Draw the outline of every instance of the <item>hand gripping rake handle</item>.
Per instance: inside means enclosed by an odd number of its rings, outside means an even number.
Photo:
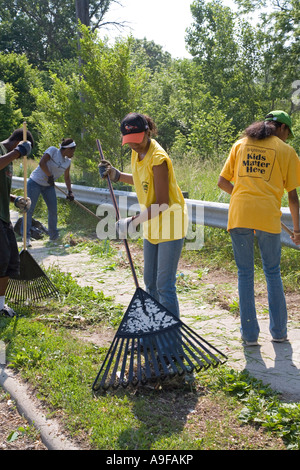
[[[125,238],[123,241],[124,243],[127,255],[130,265],[136,287],[138,289],[139,285],[137,277],[132,259],[127,240]],[[120,218],[120,215],[118,205],[116,200],[111,182],[111,181],[108,175],[107,174],[107,179],[110,192],[114,207],[116,212],[117,220],[121,219]],[[101,145],[99,140],[98,139],[96,140],[98,149],[101,159],[104,160],[104,157]]]

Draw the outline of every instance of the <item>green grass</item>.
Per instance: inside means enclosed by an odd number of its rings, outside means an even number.
[[[233,254],[231,240],[229,234],[226,230],[209,227],[205,227],[204,232],[204,245],[201,250],[195,251],[183,250],[183,258],[188,262],[192,262],[199,265],[199,269],[205,269],[209,270],[218,269],[222,269],[235,274],[237,270]],[[284,288],[290,291],[297,291],[300,286],[300,262],[299,264],[300,255],[299,251],[282,245],[281,266],[281,272]],[[262,263],[257,243],[255,242],[254,256],[255,268],[255,279],[264,281],[264,276]]]
[[[46,305],[40,308],[43,321],[54,322],[62,326],[69,327],[83,327],[104,322],[113,326],[118,324],[123,313],[122,308],[114,304],[112,298],[105,296],[102,291],[94,291],[91,286],[80,287],[70,273],[64,273],[60,271],[55,267],[51,267],[51,280],[58,288],[60,294],[59,301],[49,299]]]
[[[104,395],[93,395],[91,388],[98,369],[106,351],[74,339],[65,328],[54,329],[34,319],[20,318],[13,320],[5,320],[1,322],[1,337],[8,345],[7,352],[10,366],[17,370],[37,391],[37,396],[47,406],[50,415],[54,415],[61,410],[65,426],[74,437],[83,433],[93,446],[98,449],[130,450],[163,449],[168,450],[181,449],[190,450],[210,448],[214,439],[214,449],[222,449],[230,433],[230,426],[226,425],[226,434],[220,437],[214,424],[200,440],[194,426],[189,426],[195,416],[188,417],[203,392],[203,388],[191,390],[184,386],[178,390],[162,391],[140,390],[138,394],[128,391],[109,392]],[[242,382],[244,376],[230,371],[230,388],[228,378],[229,372],[224,368],[217,373],[208,372],[200,379],[206,381],[205,394],[210,397],[211,407],[222,402],[224,419],[224,426],[233,410],[232,404],[225,399],[221,389],[232,395],[235,387],[238,391],[237,397],[243,393],[243,398],[251,393],[253,403],[256,396],[270,396],[254,381]],[[269,408],[264,401],[264,406],[250,405],[248,400],[248,423],[256,417],[268,424],[268,417],[264,413],[264,408]],[[287,422],[288,409],[281,404],[281,409],[285,409],[285,417],[280,416],[280,407],[272,401],[273,410],[277,409],[277,424],[273,416],[273,432],[276,425],[280,430],[280,417]],[[295,428],[287,433],[288,423],[285,431],[291,446],[297,446]],[[242,420],[246,421],[245,405],[241,412]],[[241,427],[240,446],[245,437]],[[289,418],[297,415],[297,409],[294,409]],[[235,398],[238,407],[239,399]]]
[[[20,310],[20,318],[0,320],[0,339],[5,341],[8,365],[16,370],[34,389],[50,415],[60,416],[73,437],[83,437],[95,449],[160,450],[228,449],[300,448],[299,427],[299,404],[283,404],[275,393],[244,372],[231,371],[225,366],[196,375],[194,382],[169,387],[165,385],[157,389],[145,388],[111,391],[103,395],[92,394],[92,385],[108,349],[74,338],[74,332],[84,329],[95,331],[103,326],[117,327],[124,311],[101,292],[96,292],[90,287],[82,287],[68,274],[62,273],[54,266],[46,273],[57,286],[61,294],[60,299],[48,301],[39,307],[25,307]],[[95,238],[96,221],[80,208],[62,199],[58,199],[58,214],[63,244],[74,242],[73,248],[67,248],[77,252],[88,249],[92,257],[107,257],[107,269],[114,269],[114,248],[110,244],[101,242]],[[227,231],[205,227],[205,246],[198,252],[184,251],[183,258],[198,265],[198,279],[208,270],[221,269],[236,273],[230,238]],[[188,191],[191,198],[228,202],[215,185],[220,169],[217,165],[204,164],[196,161],[192,172],[187,172],[184,164],[177,165],[178,181],[183,190]],[[298,289],[300,278],[298,251],[283,247],[282,254],[282,274],[285,287],[294,290]],[[35,214],[37,219],[47,224],[45,203],[40,199]],[[255,260],[257,278],[264,278],[259,255],[256,247]],[[182,278],[180,288],[184,291],[192,288],[188,278]],[[236,312],[237,303],[233,301],[230,308]],[[257,429],[263,429],[267,432],[257,436]],[[96,212],[96,206],[87,206]],[[285,446],[277,439],[283,439]]]
[[[252,435],[256,433],[255,426],[259,425],[282,437],[290,448],[299,448],[299,405],[282,404],[274,393],[247,374],[230,371],[224,366],[196,375],[193,383],[168,384],[156,389],[144,387],[133,390],[118,390],[96,395],[92,391],[92,386],[108,348],[99,348],[94,344],[74,338],[74,325],[62,312],[59,322],[49,320],[52,310],[53,318],[57,318],[57,312],[63,310],[59,301],[53,300],[46,309],[23,307],[20,317],[0,320],[0,339],[5,342],[8,366],[17,371],[36,390],[37,396],[45,405],[50,415],[62,417],[64,425],[74,437],[83,436],[94,449],[119,450],[169,450],[226,449],[231,441],[233,421],[235,423],[234,448],[256,449],[258,445]],[[68,275],[58,274],[56,270],[47,273],[66,298],[66,304],[71,309],[74,304],[86,306],[97,304],[94,311],[103,313],[94,320],[99,326],[118,321],[120,310],[114,307],[110,299],[97,295],[90,289],[82,288]],[[203,415],[193,412],[205,397],[209,418],[203,431]],[[90,325],[89,308],[82,308],[81,313]],[[219,409],[213,420],[210,416],[210,411]],[[241,423],[251,423],[250,431]]]

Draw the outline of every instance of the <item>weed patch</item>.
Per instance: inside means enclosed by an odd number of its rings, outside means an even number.
[[[59,322],[52,322],[48,319],[60,315],[50,308],[58,309],[60,304],[53,301],[45,314],[24,308],[22,317],[0,320],[0,339],[6,343],[7,366],[18,372],[22,378],[28,382],[50,414],[61,419],[65,428],[75,438],[80,438],[85,447],[107,450],[171,450],[180,449],[191,450],[208,449],[283,448],[281,441],[259,432],[252,426],[244,427],[245,417],[246,398],[257,392],[255,382],[233,373],[228,373],[225,368],[209,370],[202,374],[196,374],[192,383],[183,381],[162,383],[160,387],[149,386],[108,392],[96,395],[92,391],[92,385],[107,352],[107,348],[74,338],[70,322],[62,316]],[[98,306],[103,304],[101,322],[110,321],[111,302],[101,296],[97,297],[92,290],[79,287],[70,276],[51,269],[51,277],[68,301],[68,305],[95,301]],[[264,408],[254,408],[248,418],[248,423],[257,423],[256,417],[261,420],[265,417],[266,428],[281,436],[295,448],[295,432],[279,431],[274,424],[274,415],[272,430]],[[234,392],[237,406],[233,407],[230,401]],[[260,392],[259,397],[267,396]],[[106,301],[110,307],[105,307]],[[234,431],[234,438],[230,437]]]

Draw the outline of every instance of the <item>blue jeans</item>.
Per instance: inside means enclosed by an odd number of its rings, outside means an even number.
[[[258,323],[256,315],[254,290],[254,229],[236,228],[230,230],[231,237],[234,255],[238,270],[238,284],[240,307],[241,329],[242,338],[247,341],[257,341],[260,329]],[[275,339],[284,338],[287,334],[287,311],[280,270],[281,250],[281,245],[280,234],[274,234],[262,231],[256,230],[255,231],[258,242],[265,276],[267,284],[269,311],[270,323],[269,327],[271,335]]]
[[[57,199],[55,190],[54,186],[44,186],[40,185],[34,181],[30,177],[27,184],[27,194],[31,201],[31,206],[27,214],[27,239],[31,238],[30,237],[30,231],[32,223],[32,219],[33,215],[38,199],[41,194],[47,206],[48,210],[48,227],[50,239],[54,239],[58,237],[57,222]]]
[[[179,306],[176,290],[176,275],[178,264],[184,241],[184,239],[164,242],[156,244],[152,244],[148,240],[144,239],[144,280],[146,292],[154,298],[164,307],[178,318],[180,317]],[[173,340],[169,337],[169,344],[164,344],[164,340],[158,342],[164,354],[168,350],[174,351],[175,348],[180,354],[181,348],[179,338]]]
[[[176,290],[176,276],[177,268],[183,245],[184,240],[183,239],[154,244],[150,243],[148,240],[144,239],[144,280],[146,291],[168,310],[179,318],[179,308]]]

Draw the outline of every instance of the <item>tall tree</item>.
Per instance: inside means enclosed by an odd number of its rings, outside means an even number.
[[[287,111],[291,113],[297,109],[292,99],[294,82],[299,79],[300,61],[300,0],[254,0],[250,2],[249,0],[234,0],[239,8],[239,14],[247,14],[251,15],[254,11],[259,18],[260,32],[260,44],[261,54],[263,58],[264,76],[264,85],[268,90],[269,95],[270,107],[281,106],[285,106]]]
[[[40,67],[45,67],[47,61],[75,58],[77,54],[77,20],[75,0],[13,0],[1,0],[0,5],[0,51],[7,52],[25,53],[31,63]],[[112,3],[119,3],[119,0],[82,0],[77,3],[80,8],[78,14],[85,10],[84,22],[89,24],[93,30],[108,25],[105,21],[105,15]]]
[[[120,167],[124,166],[124,150],[121,145],[120,132],[119,128],[122,117],[133,109],[138,109],[147,79],[147,72],[143,68],[132,70],[131,66],[130,39],[117,41],[113,47],[109,47],[106,41],[101,40],[85,26],[81,26],[81,34],[82,76],[80,81],[78,75],[74,73],[65,78],[58,78],[56,74],[52,74],[52,85],[51,90],[35,89],[35,94],[37,101],[37,110],[33,114],[34,125],[41,133],[39,145],[41,149],[61,140],[62,136],[72,136],[77,142],[78,150],[75,164],[94,175],[98,183],[97,164],[99,157],[96,147],[96,138],[100,138],[107,158]],[[82,128],[87,129],[82,135]]]
[[[187,39],[188,47],[196,62],[200,67],[203,73],[203,79],[211,96],[217,97],[220,108],[225,112],[237,131],[241,130],[260,113],[260,89],[258,85],[262,69],[257,31],[245,20],[239,17],[228,7],[224,7],[220,0],[213,0],[209,2],[202,0],[195,0],[191,6],[194,22],[188,30]]]

